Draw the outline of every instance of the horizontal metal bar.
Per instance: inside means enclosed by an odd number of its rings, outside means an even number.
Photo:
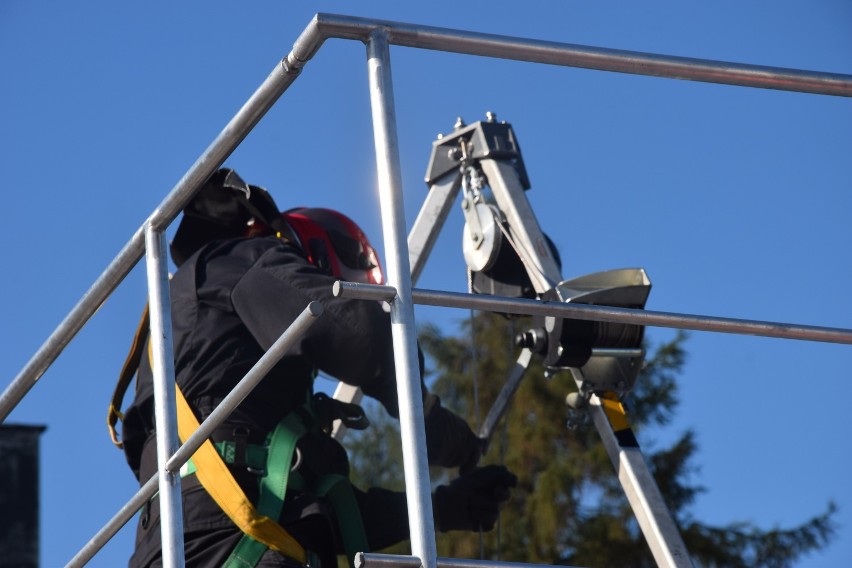
[[[169,459],[166,464],[166,471],[176,474],[198,449],[268,373],[271,368],[287,353],[292,346],[310,327],[323,312],[323,307],[321,303],[313,301],[303,311],[199,426],[199,427]],[[159,473],[155,473],[124,507],[90,540],[66,566],[66,568],[83,566],[110,540],[157,491]]]
[[[639,348],[592,348],[592,356],[622,358],[627,358],[644,357],[645,351]]]
[[[427,305],[470,308],[501,312],[535,315],[547,315],[566,318],[695,330],[836,343],[852,344],[852,330],[846,329],[796,325],[784,323],[672,313],[613,307],[521,299],[511,299],[417,289],[413,294],[414,303]]]
[[[421,564],[420,559],[415,556],[369,553],[357,553],[354,562],[355,568],[420,568]],[[467,559],[442,558],[438,557],[437,562],[438,568],[544,568],[549,565],[541,564]],[[572,568],[569,566],[559,566],[559,568]]]
[[[759,336],[845,344],[852,344],[852,330],[847,329],[697,315],[683,314],[603,306],[512,298],[420,289],[412,289],[412,300],[416,304],[460,308],[526,315],[550,316],[564,318],[643,325],[650,326]],[[347,282],[341,282],[335,291],[342,297],[374,299],[379,293],[389,295],[388,287],[362,284],[353,287]],[[381,288],[386,290],[371,290],[367,288]]]
[[[848,97],[852,95],[852,75],[746,64],[595,47],[395,22],[321,13],[315,16],[309,28],[319,30],[321,37],[366,40],[377,27],[386,30],[391,44],[402,46],[564,66],[749,87]],[[309,57],[319,48],[321,41],[315,40],[302,56]]]
[[[333,295],[336,297],[346,297],[391,302],[396,298],[397,292],[395,288],[391,286],[358,283],[339,280],[333,284]]]
[[[418,557],[402,555],[367,553],[360,552],[355,554],[354,563],[354,568],[420,568],[422,563]]]

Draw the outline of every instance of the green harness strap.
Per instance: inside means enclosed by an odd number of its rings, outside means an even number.
[[[350,568],[354,568],[354,562],[355,554],[359,552],[369,552],[367,539],[364,527],[361,521],[360,510],[351,484],[348,478],[335,474],[328,474],[318,478],[313,487],[314,493],[319,497],[328,497],[334,509],[347,558],[349,562]]]
[[[262,471],[266,468],[267,460],[267,447],[253,444],[246,444],[243,448],[242,456],[238,456],[238,452],[241,446],[235,442],[229,441],[222,441],[220,442],[214,442],[213,445],[225,463],[229,465],[236,464],[241,458],[247,468],[257,471]],[[185,477],[196,472],[197,469],[193,460],[191,459],[182,466],[180,471],[181,477]]]
[[[361,518],[360,510],[349,479],[343,475],[333,474],[323,475],[312,483],[307,483],[298,472],[289,472],[297,441],[308,430],[297,413],[293,411],[277,425],[269,441],[265,476],[261,478],[260,494],[257,507],[258,513],[276,519],[280,516],[288,486],[298,490],[306,490],[321,498],[328,498],[334,510],[350,567],[354,567],[354,557],[356,553],[369,551],[366,535]],[[223,566],[227,568],[253,568],[267,550],[267,546],[244,534]]]
[[[305,426],[295,413],[291,413],[278,424],[273,432],[269,443],[266,466],[266,475],[261,478],[260,493],[257,508],[258,512],[273,519],[278,519],[282,510],[293,456],[297,441],[306,430]],[[253,568],[258,562],[267,549],[266,545],[244,534],[224,564],[224,568],[239,568],[244,567]]]
[[[308,430],[295,413],[290,413],[274,430],[267,448],[250,444],[245,447],[245,455],[237,456],[238,444],[228,441],[214,443],[214,447],[225,463],[232,464],[242,459],[252,469],[260,469],[265,465],[266,475],[261,478],[261,487],[257,512],[274,520],[279,518],[289,482],[294,489],[311,491],[315,496],[328,498],[334,510],[350,567],[354,568],[354,556],[356,552],[369,552],[367,540],[355,494],[347,477],[334,474],[321,476],[310,485],[296,472],[290,477],[290,468],[297,441]],[[108,423],[112,439],[119,447],[123,445],[114,429],[117,421],[124,418],[120,411],[123,397],[139,366],[148,334],[148,308],[147,303],[135,336],[133,345],[122,370],[109,410]],[[227,568],[254,568],[267,549],[266,545],[244,534],[225,564]],[[369,423],[358,405],[337,404],[338,417],[350,428],[363,429]],[[181,477],[191,475],[197,471],[193,460],[189,460],[181,470]],[[316,419],[314,396],[309,391],[307,407],[311,415]],[[321,420],[331,422],[331,417],[322,415]]]

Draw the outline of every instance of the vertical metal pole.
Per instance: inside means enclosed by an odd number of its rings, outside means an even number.
[[[167,471],[166,463],[179,447],[176,414],[174,359],[173,354],[171,311],[165,237],[164,232],[146,224],[146,259],[149,293],[152,362],[159,479],[159,491],[163,566],[167,568],[182,568],[184,564],[184,551],[180,474]]]
[[[375,30],[367,43],[369,85],[377,162],[378,182],[388,278],[388,284],[396,288],[397,296],[391,307],[392,332],[399,399],[401,434],[412,549],[413,555],[419,557],[424,568],[436,568],[437,561],[430,481],[426,452],[425,433],[411,287],[410,267],[404,218],[400,165],[388,40],[385,30]]]

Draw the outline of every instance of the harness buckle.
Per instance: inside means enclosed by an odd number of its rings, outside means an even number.
[[[249,434],[250,432],[246,427],[238,426],[233,429],[232,433],[234,442],[234,454],[232,464],[236,467],[243,467],[247,466],[246,456]]]
[[[303,460],[301,451],[298,446],[294,448],[294,455],[293,462],[290,468],[290,471],[293,472],[297,471],[301,465]]]

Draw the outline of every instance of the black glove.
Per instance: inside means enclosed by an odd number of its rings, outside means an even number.
[[[433,494],[433,508],[438,530],[444,532],[455,530],[491,530],[495,524],[501,504],[510,498],[510,488],[517,485],[517,477],[503,466],[490,465],[475,469],[468,474],[457,477],[447,486],[439,486]]]
[[[430,465],[452,468],[458,466],[462,475],[475,468],[482,453],[483,441],[475,435],[465,420],[440,405],[440,399],[432,394],[428,394],[425,406],[425,426],[428,457]]]

